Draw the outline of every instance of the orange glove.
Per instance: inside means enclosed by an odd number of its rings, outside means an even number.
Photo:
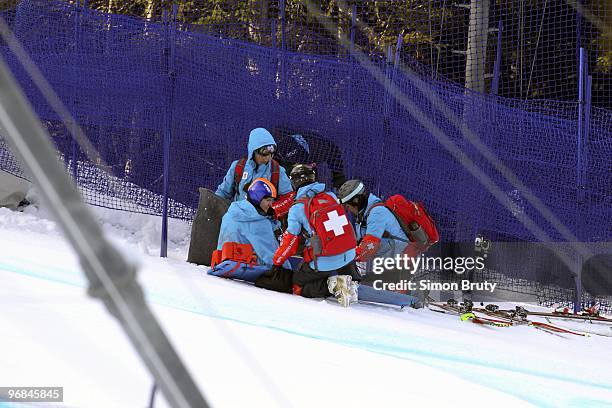
[[[381,239],[367,233],[362,239],[360,243],[356,249],[357,256],[355,261],[366,261],[374,257],[380,247]]]
[[[274,211],[274,215],[275,219],[279,219],[286,215],[289,211],[295,200],[296,192],[291,192],[279,197],[271,206]]]
[[[295,235],[285,232],[279,247],[276,251],[273,258],[273,263],[278,266],[283,265],[286,260],[291,256],[295,255],[297,253],[299,242],[299,236]]]

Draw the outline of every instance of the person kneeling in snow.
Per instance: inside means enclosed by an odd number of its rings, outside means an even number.
[[[361,287],[356,283],[361,279],[355,267],[356,245],[355,234],[343,208],[334,194],[325,190],[325,184],[317,182],[315,170],[309,165],[298,165],[292,169],[289,177],[296,192],[296,202],[289,211],[287,229],[284,234],[281,244],[274,255],[273,261],[276,269],[281,266],[289,257],[296,254],[301,236],[305,237],[304,254],[304,261],[293,274],[293,293],[309,298],[335,296],[341,305],[347,307],[351,304],[360,300],[392,304],[400,306],[419,306],[418,299],[411,296],[391,292],[375,290],[371,287]]]
[[[433,221],[425,209],[423,204],[410,201],[399,195],[393,195],[385,202],[373,194],[369,192],[362,181],[354,179],[346,182],[340,187],[338,194],[340,202],[344,204],[347,210],[356,217],[356,231],[359,242],[357,249],[357,262],[368,262],[367,270],[371,270],[372,263],[375,258],[394,258],[398,255],[405,255],[410,258],[414,258],[425,251],[439,240],[439,235]],[[402,279],[410,279],[410,274],[416,272],[408,270],[398,270],[398,277]]]
[[[289,176],[296,194],[296,201],[289,211],[287,228],[283,236],[280,246],[274,255],[273,262],[275,267],[279,267],[290,257],[297,253],[301,235],[305,237],[303,257],[304,261],[294,273],[293,280],[293,293],[309,298],[335,296],[341,305],[348,307],[351,301],[357,301],[355,280],[360,279],[354,264],[356,242],[354,233],[342,207],[333,193],[325,191],[325,184],[317,182],[314,167],[301,164],[294,167]]]
[[[247,190],[246,200],[236,201],[232,203],[222,220],[217,249],[213,255],[213,264],[208,274],[231,278],[236,278],[253,282],[259,287],[288,293],[292,293],[292,275],[291,266],[288,261],[280,264],[272,269],[274,252],[279,247],[275,232],[280,226],[273,218],[272,204],[277,197],[276,187],[268,179],[258,178],[251,183]]]

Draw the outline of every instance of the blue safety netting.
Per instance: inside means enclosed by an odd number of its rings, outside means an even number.
[[[342,171],[350,178],[362,178],[372,191],[384,197],[398,192],[412,199],[424,201],[437,222],[444,242],[468,242],[484,231],[491,240],[520,241],[568,241],[555,223],[561,223],[579,241],[612,241],[612,113],[604,108],[588,107],[588,124],[578,122],[579,110],[587,108],[577,102],[545,100],[520,100],[472,92],[446,78],[431,79],[429,68],[404,56],[405,63],[396,67],[385,63],[385,58],[368,56],[372,66],[366,68],[353,58],[295,52],[180,27],[169,19],[150,19],[103,13],[61,1],[21,1],[17,7],[1,14],[97,150],[97,157],[87,157],[74,141],[69,131],[45,100],[7,45],[0,42],[0,53],[8,63],[52,137],[60,155],[90,204],[157,215],[162,213],[164,137],[169,136],[169,216],[191,220],[197,206],[199,186],[216,189],[232,160],[245,156],[249,130],[265,126],[277,136],[281,151],[288,133],[302,133],[309,146],[308,159],[319,162],[322,174],[329,180],[331,171]],[[464,164],[440,143],[439,136],[459,148],[463,156],[508,199],[505,207]],[[0,168],[19,175],[20,170],[6,146],[0,139]],[[544,205],[556,220],[541,214],[526,191]],[[526,215],[544,235],[535,234],[518,219]],[[523,186],[512,184],[502,172],[511,173]],[[461,130],[467,128],[472,136],[466,138]],[[578,138],[580,126],[583,130],[581,145]],[[493,155],[489,161],[483,147]]]

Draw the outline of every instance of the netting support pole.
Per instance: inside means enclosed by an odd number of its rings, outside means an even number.
[[[438,46],[436,51],[437,51],[436,61],[434,71],[434,75],[433,79],[437,79],[438,77],[438,71],[440,60],[441,51],[441,47]],[[442,14],[441,16],[439,30],[441,34],[444,26],[445,17],[446,13],[445,5],[446,7],[446,0],[442,0],[442,8],[441,10]],[[442,40],[442,35],[440,35],[438,41],[441,42]]]
[[[395,55],[394,64],[394,69],[392,81],[393,82],[395,78],[395,72],[399,69],[399,65],[401,56],[401,50],[403,43],[403,36],[400,34],[397,39]]]
[[[392,46],[388,44],[385,72],[385,90],[383,102],[383,118],[382,129],[383,139],[380,145],[379,175],[382,167],[383,159],[385,152],[385,145],[390,133],[390,120],[389,116],[390,112],[390,103],[391,97],[388,91],[391,85],[393,56]],[[380,184],[380,178],[377,183],[377,195],[380,197],[381,193]]]
[[[493,76],[491,86],[491,94],[497,95],[499,90],[499,83],[501,63],[502,49],[502,41],[503,23],[500,19],[498,26],[498,33],[496,53],[496,59],[495,59]]]
[[[400,60],[402,43],[403,43],[403,38],[401,34],[397,38],[395,53],[395,57],[393,57],[393,50],[391,45],[388,46],[386,64],[387,62],[386,73],[388,85],[387,89],[392,86],[395,76],[395,71],[398,69]],[[384,116],[387,121],[390,114],[391,96],[388,91],[385,91],[384,110]]]
[[[487,42],[489,27],[489,0],[470,0],[470,14],[468,34],[468,42],[466,54],[466,70],[465,87],[469,89],[484,93],[485,91],[485,72],[486,58]]]
[[[591,98],[592,76],[588,75],[588,61],[585,64],[585,78],[586,82],[585,97],[585,123],[583,136],[585,142],[583,146],[583,166],[584,170],[583,172],[584,176],[583,181],[586,181],[586,173],[588,166],[588,146],[590,138],[590,126]],[[577,281],[576,286],[577,291],[580,295],[580,299],[581,301],[582,288],[581,275],[584,263],[587,259],[581,259],[579,272],[576,276]],[[580,312],[581,302],[578,302],[578,308],[575,307],[575,313]],[[582,192],[584,195],[585,191],[583,188]]]
[[[577,63],[580,64],[581,62],[580,58],[581,58],[580,54],[582,47],[581,31],[582,21],[582,15],[578,8],[576,10],[576,47],[575,52],[576,50],[576,55]],[[582,7],[583,3],[581,0],[577,0],[577,5]]]
[[[78,186],[78,166],[77,162],[78,158],[78,144],[74,135],[77,135],[77,126],[76,122],[77,114],[77,98],[78,90],[76,84],[74,87],[74,93],[72,96],[72,116],[74,119],[71,123],[71,127],[70,131],[72,136],[71,141],[71,171],[74,183]],[[77,0],[75,11],[75,28],[74,39],[75,43],[73,51],[74,58],[72,66],[75,70],[78,65],[77,56],[81,34],[81,18],[82,14],[81,5],[81,1]],[[73,78],[77,78],[79,74],[75,72]]]
[[[77,178],[78,174],[77,157],[78,150],[76,141],[73,135],[72,137],[71,146],[71,171],[74,183],[78,186],[78,182]],[[77,128],[76,122],[71,122],[71,134],[74,135],[76,134]]]
[[[168,193],[168,182],[167,178],[168,170],[167,162],[168,128],[168,107],[166,104],[166,108],[164,118],[163,153],[163,190],[161,235],[160,250],[160,257],[167,257],[167,215]],[[169,43],[168,28],[168,14],[166,9],[164,7],[162,14],[162,18],[164,29],[164,42],[163,57],[167,74],[169,69],[168,64]]]
[[[588,74],[588,70],[585,75],[586,82],[585,97],[585,129],[584,133],[585,141],[585,171],[588,164],[588,160],[586,148],[588,146],[590,138],[591,109],[592,103],[592,93],[591,95],[592,87],[592,76]],[[588,63],[587,66],[588,69]]]
[[[396,73],[399,69],[400,60],[401,56],[401,51],[403,43],[403,37],[400,32],[397,39],[394,59],[393,64],[393,69],[391,70],[390,81],[390,86],[393,86],[396,77]],[[391,96],[392,95],[388,94],[387,109],[386,116],[387,114],[387,120],[389,120],[391,105]],[[390,129],[387,135],[387,137],[390,133]]]
[[[489,0],[471,0],[469,6],[470,12],[467,49],[466,51],[465,92],[462,121],[462,126],[466,131],[478,115],[477,110],[474,105],[475,99],[471,91],[485,93],[486,54],[489,29]],[[477,216],[472,212],[459,217],[455,226],[455,242],[474,242],[479,229]],[[472,208],[476,213],[480,210],[476,205],[480,205],[481,200],[477,197],[467,195],[463,192],[458,198],[460,208]],[[462,151],[470,154],[470,148],[463,140],[460,144]]]
[[[577,192],[578,203],[580,204],[584,202],[584,169],[585,127],[585,107],[586,103],[585,98],[585,90],[586,86],[585,81],[587,75],[586,70],[586,54],[584,48],[581,48],[579,54],[578,102],[578,114],[577,157]]]
[[[386,61],[385,78],[386,84],[385,89],[384,100],[383,113],[385,121],[388,119],[389,113],[389,108],[391,96],[389,94],[388,90],[391,84],[392,66],[393,60],[393,55],[392,46],[388,44]]]
[[[577,141],[577,207],[576,211],[577,221],[577,225],[580,225],[580,221],[582,206],[585,200],[585,163],[586,133],[585,131],[588,126],[586,116],[587,104],[586,97],[589,92],[587,91],[588,73],[587,62],[585,49],[581,47],[579,51],[578,82],[578,118]],[[575,313],[579,312],[581,308],[582,286],[580,272],[575,275],[575,285],[576,289],[575,293],[574,308]],[[579,270],[583,260],[577,259]]]
[[[168,219],[168,202],[169,180],[170,154],[170,147],[172,127],[174,104],[175,73],[174,69],[175,42],[175,24],[177,12],[177,4],[173,2],[172,7],[172,15],[170,21],[168,21],[167,10],[164,9],[163,16],[165,31],[164,61],[167,77],[167,84],[164,123],[163,150],[163,193],[162,216],[161,244],[160,245],[160,257],[167,257]]]

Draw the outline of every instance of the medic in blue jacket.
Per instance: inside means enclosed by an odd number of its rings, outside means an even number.
[[[250,132],[248,144],[248,154],[246,158],[235,160],[231,165],[222,182],[218,187],[215,194],[220,197],[233,201],[238,201],[246,198],[246,190],[256,178],[265,178],[273,183],[280,196],[274,206],[277,217],[282,216],[288,209],[293,199],[291,183],[284,168],[273,158],[276,148],[276,143],[272,135],[265,128],[256,128]]]
[[[304,261],[293,275],[293,293],[307,297],[325,297],[334,295],[342,306],[346,307],[359,300],[393,304],[400,306],[422,307],[424,301],[413,296],[381,290],[357,284],[360,278],[355,265],[356,241],[353,229],[341,204],[333,193],[325,191],[325,185],[316,181],[316,174],[313,168],[307,165],[298,165],[290,172],[290,180],[297,191],[296,202],[289,211],[288,226],[281,243],[273,258],[275,268],[297,252],[300,237],[305,237],[304,254]]]
[[[275,233],[280,227],[280,223],[273,219],[272,205],[277,196],[276,189],[269,180],[260,178],[253,181],[247,191],[247,199],[233,202],[222,220],[217,249],[217,256],[224,254],[228,260],[238,262],[240,268],[247,268],[248,259],[244,259],[244,253],[253,251],[256,256],[257,260],[256,265],[265,266],[271,269],[273,265],[272,257],[279,246]],[[259,287],[292,293],[291,273],[291,265],[287,260],[280,268],[258,275],[250,273],[240,273],[239,279],[253,281]],[[212,268],[212,274],[230,278],[234,277],[231,272],[219,274]],[[231,252],[234,248],[238,248],[241,252],[234,257]],[[221,263],[227,259],[218,259]],[[261,272],[261,268],[256,268]]]
[[[304,236],[304,261],[293,275],[293,293],[307,297],[326,297],[334,294],[342,305],[347,306],[352,302],[357,300],[355,281],[360,279],[354,264],[356,240],[352,228],[344,210],[333,193],[325,191],[325,184],[316,182],[316,174],[312,166],[298,165],[291,170],[290,179],[297,192],[295,204],[291,207],[288,217],[288,226],[285,232],[280,246],[276,251],[273,259],[274,265],[282,265],[289,257],[297,253],[300,238]]]
[[[363,182],[359,180],[349,180],[342,185],[339,191],[339,199],[356,218],[356,234],[360,243],[357,249],[357,261],[366,261],[376,257],[385,257],[392,258],[403,253],[409,241],[407,237],[394,214],[385,205],[376,205],[384,202],[380,198],[368,192]]]
[[[253,181],[247,191],[247,200],[236,201],[232,203],[222,220],[217,249],[221,250],[225,242],[232,242],[252,245],[254,251],[258,258],[258,265],[273,266],[272,257],[279,246],[274,232],[280,228],[280,224],[271,217],[271,206],[277,196],[276,190],[269,180],[261,178]],[[284,266],[290,269],[290,265],[287,261]]]

